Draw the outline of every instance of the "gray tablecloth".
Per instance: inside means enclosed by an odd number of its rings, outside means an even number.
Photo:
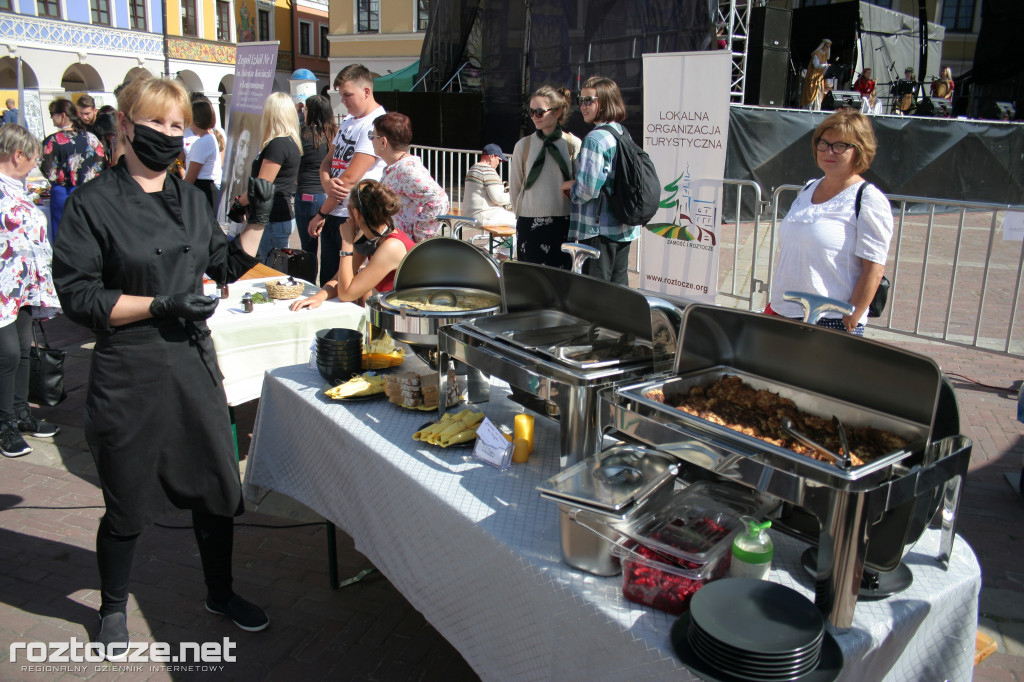
[[[357,546],[461,653],[482,678],[489,680],[600,680],[695,679],[674,657],[668,636],[674,617],[624,600],[620,578],[602,578],[575,571],[560,561],[557,505],[539,498],[535,487],[558,470],[557,425],[537,418],[534,453],[528,461],[503,472],[471,460],[467,450],[443,450],[413,441],[410,435],[435,414],[404,410],[383,400],[342,404],[323,397],[320,376],[303,365],[270,370],[265,380],[244,482],[247,500],[258,503],[268,490],[281,491],[317,511],[351,535]],[[845,654],[844,680],[967,680],[971,679],[981,570],[968,544],[958,537],[949,570],[942,570],[933,559],[939,532],[930,530],[905,560],[914,572],[914,584],[906,592],[883,601],[858,603],[852,629],[835,634]],[[804,544],[776,532],[776,557],[770,579],[794,588],[813,599],[812,581],[798,565]],[[493,384],[491,401],[480,405],[494,423],[511,425],[517,406],[506,399],[503,385]]]

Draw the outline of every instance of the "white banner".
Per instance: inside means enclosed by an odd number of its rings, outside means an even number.
[[[646,228],[640,253],[640,289],[714,304],[717,290],[722,194],[729,115],[731,56],[728,51],[644,54],[644,137],[642,145],[654,163],[662,184],[661,208]]]

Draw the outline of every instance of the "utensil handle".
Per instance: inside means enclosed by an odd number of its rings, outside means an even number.
[[[563,252],[571,255],[572,259],[572,272],[576,274],[580,274],[582,270],[582,266],[586,259],[591,258],[597,259],[600,258],[600,251],[596,248],[588,245],[577,243],[565,243],[560,247]]]

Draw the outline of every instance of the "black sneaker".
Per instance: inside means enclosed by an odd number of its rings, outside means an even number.
[[[32,449],[20,434],[17,423],[13,421],[0,423],[0,450],[5,457],[12,458],[23,456],[30,453]]]
[[[60,431],[59,426],[54,425],[35,417],[30,413],[26,413],[18,418],[18,428],[21,433],[26,433],[34,437],[42,438],[55,436]]]
[[[125,659],[129,651],[130,639],[126,624],[126,613],[120,612],[111,614],[101,618],[100,630],[95,641],[103,646],[104,655],[107,661],[119,661]]]
[[[239,628],[251,632],[263,631],[269,624],[269,618],[261,608],[234,594],[227,603],[223,605],[218,604],[207,598],[205,605],[206,609],[212,613],[228,616]]]

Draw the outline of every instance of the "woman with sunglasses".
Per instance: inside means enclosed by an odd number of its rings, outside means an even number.
[[[563,182],[562,189],[570,192],[571,210],[569,240],[593,246],[599,250],[600,257],[586,261],[583,267],[583,273],[599,279],[628,286],[628,267],[630,244],[640,236],[640,226],[623,225],[608,209],[602,191],[614,176],[617,151],[617,138],[609,129],[622,134],[624,129],[621,123],[626,117],[626,109],[619,89],[615,81],[600,77],[591,77],[584,82],[578,102],[585,122],[597,125],[585,138],[576,165],[576,180]]]
[[[414,243],[405,233],[395,227],[394,216],[401,208],[401,199],[383,184],[373,180],[362,180],[350,194],[348,201],[349,220],[341,226],[342,249],[340,253],[340,264],[336,277],[328,282],[313,296],[293,303],[290,308],[294,311],[317,308],[325,301],[335,297],[342,301],[362,301],[375,290],[379,292],[391,292],[396,269]]]
[[[510,195],[517,218],[517,259],[521,261],[570,269],[572,259],[561,251],[561,245],[567,240],[569,229],[570,201],[562,189],[562,183],[574,179],[574,164],[582,144],[579,138],[561,129],[569,114],[570,94],[567,89],[557,89],[544,84],[530,98],[528,111],[536,132],[518,141],[515,146],[509,168]]]
[[[883,275],[893,230],[891,206],[883,193],[860,175],[868,169],[878,147],[869,119],[860,113],[844,109],[833,113],[819,125],[812,138],[812,147],[816,163],[824,174],[823,178],[809,182],[796,198],[779,229],[779,254],[773,279],[771,299],[765,313],[799,319],[803,317],[801,305],[783,299],[785,291],[808,292],[851,303],[855,309],[851,315],[841,316],[837,313],[828,313],[817,324],[863,336],[868,309]]]

